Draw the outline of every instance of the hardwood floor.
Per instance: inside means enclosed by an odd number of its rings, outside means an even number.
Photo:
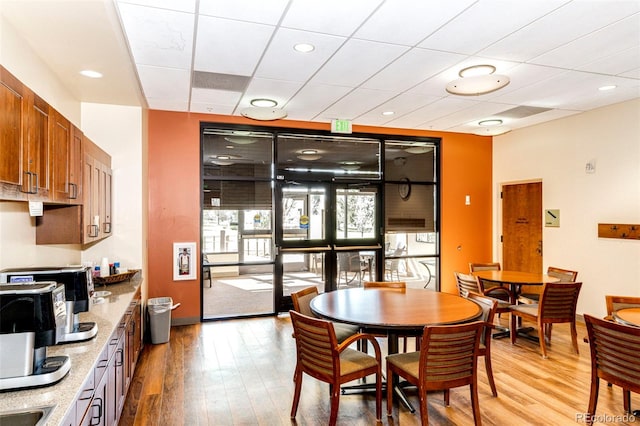
[[[147,344],[142,354],[129,392],[120,425],[327,425],[329,414],[328,386],[309,377],[304,377],[301,401],[295,422],[290,419],[293,385],[292,377],[295,361],[295,344],[288,315],[275,317],[213,322],[172,328],[170,343],[157,345]],[[481,359],[478,367],[480,408],[483,425],[563,425],[585,423],[581,416],[587,408],[590,385],[590,358],[588,345],[582,341],[587,331],[582,323],[578,327],[580,356],[572,353],[568,325],[555,325],[548,359],[541,358],[538,344],[520,338],[513,347],[507,339],[494,340],[492,350],[493,369],[499,397],[492,397]],[[429,416],[432,425],[473,425],[468,386],[451,390],[450,407],[444,407],[442,392],[429,393]],[[375,425],[375,400],[373,395],[342,395],[340,402],[338,425]],[[639,424],[640,420],[623,416],[621,388],[601,382],[596,424]],[[419,425],[419,416],[395,404],[392,417],[386,417],[386,401],[383,400],[383,425]],[[632,408],[640,408],[640,395],[632,394]],[[409,399],[418,407],[417,395],[408,391]],[[499,320],[506,326],[508,317]]]

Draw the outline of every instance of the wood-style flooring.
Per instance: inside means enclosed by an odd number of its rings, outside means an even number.
[[[170,342],[158,345],[147,344],[141,356],[126,402],[120,425],[326,425],[329,417],[329,386],[305,375],[296,421],[289,419],[294,385],[292,379],[295,360],[295,346],[289,315],[271,317],[213,322],[172,328]],[[483,360],[478,361],[480,407],[483,425],[561,425],[584,424],[583,415],[588,403],[590,384],[590,357],[588,344],[583,342],[586,332],[584,324],[578,326],[580,355],[575,355],[571,349],[568,324],[554,325],[548,360],[541,358],[538,344],[520,338],[513,347],[508,339],[492,340],[494,376],[498,390],[498,397],[492,397],[486,377]],[[444,407],[442,392],[429,393],[428,398],[431,425],[473,425],[468,386],[451,390],[450,406]],[[376,425],[374,395],[342,395],[338,417],[338,425]],[[596,424],[639,424],[640,420],[627,417],[623,414],[621,389],[601,382]],[[418,413],[412,414],[405,407],[395,404],[392,417],[386,417],[386,403],[383,399],[383,425],[420,425]],[[640,395],[632,394],[632,408],[640,409]],[[417,408],[418,400],[415,392],[408,391],[409,398]],[[501,320],[506,325],[509,316]]]

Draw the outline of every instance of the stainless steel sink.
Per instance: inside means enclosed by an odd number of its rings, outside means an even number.
[[[44,407],[37,407],[26,409],[2,412],[0,412],[0,426],[37,426],[44,425],[54,406],[46,406]]]

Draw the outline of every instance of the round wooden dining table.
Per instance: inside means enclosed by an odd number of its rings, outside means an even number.
[[[613,313],[613,317],[615,321],[622,324],[631,326],[640,327],[640,308],[623,308]]]
[[[559,282],[559,278],[550,276],[546,274],[505,270],[485,270],[474,272],[471,274],[485,281],[490,281],[500,285],[508,285],[512,304],[516,304],[520,290],[523,285],[543,285],[547,283]]]
[[[397,334],[409,331],[419,332],[427,325],[438,325],[457,324],[475,320],[481,316],[482,310],[476,303],[453,294],[438,292],[422,289],[352,288],[319,294],[311,302],[310,306],[313,313],[318,316],[329,320],[358,325],[364,328],[368,328],[385,330],[389,336],[388,353],[397,353]]]

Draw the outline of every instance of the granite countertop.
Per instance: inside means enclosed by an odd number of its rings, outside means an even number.
[[[69,373],[59,382],[51,386],[0,393],[0,412],[12,411],[45,406],[56,406],[47,419],[47,425],[59,425],[66,415],[69,409],[73,407],[85,381],[91,374],[100,354],[108,343],[109,338],[120,322],[142,281],[140,278],[132,281],[104,286],[96,286],[95,291],[110,291],[112,294],[99,303],[91,305],[89,312],[79,313],[80,322],[96,322],[98,327],[98,334],[89,341],[52,346],[47,348],[47,356],[66,355],[70,356],[71,366]]]

